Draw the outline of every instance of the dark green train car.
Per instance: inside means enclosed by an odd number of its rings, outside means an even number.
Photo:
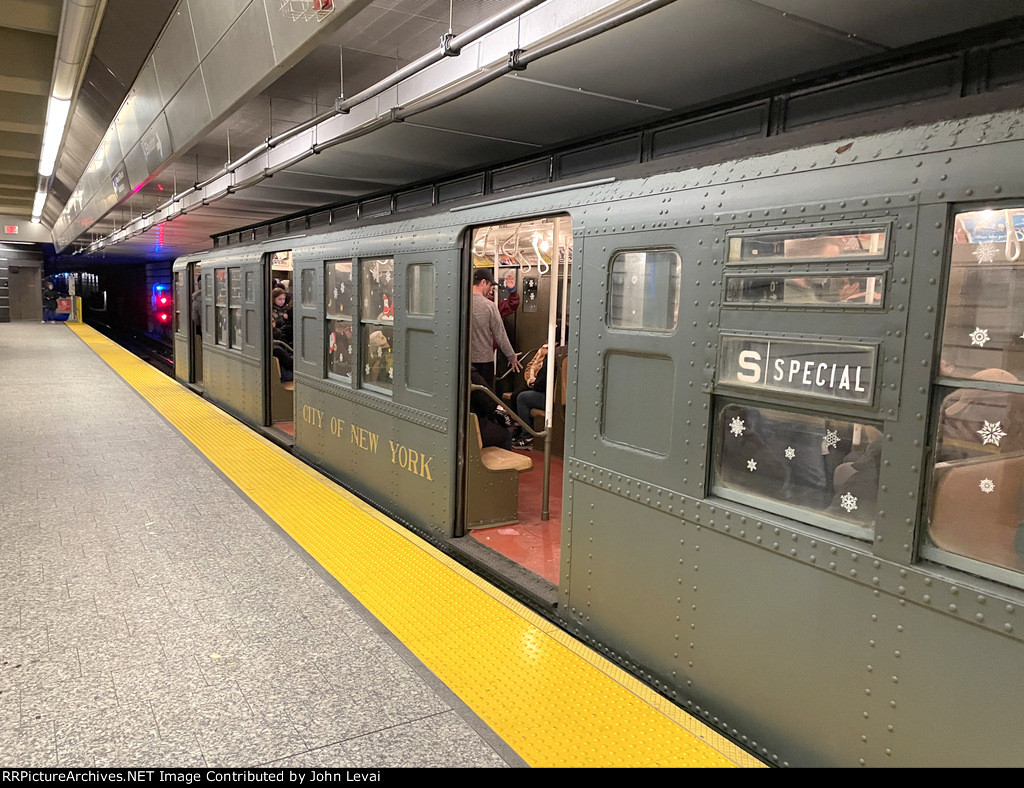
[[[1024,766],[1019,709],[1024,708],[1024,204],[1024,112],[1013,110],[679,170],[668,159],[581,182],[425,209],[403,220],[367,218],[314,235],[243,245],[181,260],[175,265],[178,303],[187,303],[197,277],[202,291],[202,339],[183,319],[176,333],[177,375],[236,416],[294,446],[294,451],[394,517],[450,548],[475,556],[483,572],[502,575],[477,537],[481,526],[505,528],[522,520],[523,502],[505,495],[527,471],[483,461],[469,407],[471,279],[477,268],[512,276],[519,296],[517,348],[562,347],[541,427],[551,436],[552,507],[560,515],[555,576],[546,583],[529,571],[503,576],[572,632],[620,662],[677,703],[775,764],[801,766]],[[293,382],[285,387],[273,354],[270,297],[276,278],[292,296]]]

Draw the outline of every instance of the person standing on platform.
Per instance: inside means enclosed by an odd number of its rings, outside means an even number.
[[[59,295],[58,291],[56,290],[52,281],[47,280],[42,293],[43,318],[42,323],[56,322],[56,316],[57,302]]]
[[[477,269],[473,276],[472,316],[471,333],[471,365],[478,371],[488,387],[493,390],[495,374],[494,353],[495,345],[505,355],[511,368],[518,373],[522,368],[517,355],[508,339],[500,313],[492,298],[494,282],[491,272],[485,269]]]

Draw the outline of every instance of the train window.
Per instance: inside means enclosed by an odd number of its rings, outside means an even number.
[[[230,346],[236,348],[242,348],[242,302],[241,293],[242,273],[241,268],[228,268],[228,288],[229,292],[228,305],[229,336]]]
[[[360,347],[361,379],[363,384],[390,392],[393,384],[393,357],[394,285],[394,259],[368,259],[360,261]]]
[[[351,261],[327,263],[325,273],[325,304],[328,368],[328,376],[351,379],[352,367],[354,354],[353,337],[354,298],[355,286],[352,275],[353,265]],[[305,287],[302,295],[305,299]]]
[[[184,296],[192,297],[190,293],[184,293],[183,289],[183,272],[179,271],[174,273],[174,315],[173,330],[176,334],[180,331],[181,323],[181,302]]]
[[[1024,236],[1024,208],[975,210],[957,214],[953,227],[940,362],[934,442],[934,460],[930,481],[926,540],[921,554],[981,574],[994,574],[985,566],[1024,572],[1024,387],[1024,265],[1020,252]]]
[[[730,304],[748,304],[762,306],[778,306],[861,307],[882,307],[885,287],[885,275],[879,274],[826,275],[801,274],[769,276],[735,275],[725,277],[725,303]]]
[[[316,300],[314,270],[309,268],[301,270],[300,292],[301,302],[304,307],[312,307],[316,306]]]
[[[219,267],[215,272],[215,341],[217,345],[227,346],[228,340],[228,318],[227,299],[228,295],[227,282],[227,270]]]
[[[737,235],[729,238],[728,262],[785,262],[799,260],[886,259],[887,252],[888,231],[883,228],[822,229]]]
[[[941,375],[952,378],[969,378],[987,369],[1003,369],[1018,379],[1024,379],[1024,260],[1020,252],[1024,243],[1024,208],[964,212],[956,217],[951,252],[941,358]]]
[[[433,264],[413,264],[408,267],[409,314],[427,316],[433,315],[435,311],[435,273]]]
[[[842,533],[863,538],[869,537],[875,516],[882,445],[880,430],[876,426],[834,418],[729,402],[719,406],[715,422],[712,490],[720,496],[798,519]]]
[[[637,250],[617,253],[611,262],[610,271],[608,309],[608,324],[615,328],[661,331],[673,331],[677,323],[680,292],[681,258],[673,250]]]

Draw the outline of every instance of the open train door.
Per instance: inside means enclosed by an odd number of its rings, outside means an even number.
[[[174,331],[175,378],[194,387],[203,387],[203,367],[202,320],[203,300],[201,288],[201,261],[191,260],[180,260],[173,265]]]
[[[523,577],[522,569],[553,590],[558,585],[561,536],[561,500],[567,369],[568,294],[572,259],[572,226],[569,216],[550,216],[473,228],[469,241],[471,258],[467,323],[469,354],[465,439],[464,492],[460,532],[501,556],[518,568],[512,575]],[[500,314],[504,336],[489,328],[486,313]],[[510,365],[502,346],[507,337],[522,369]]]
[[[267,255],[266,275],[268,279],[264,291],[267,295],[265,320],[266,334],[263,370],[267,406],[266,425],[294,439],[294,341],[292,288],[294,269],[291,250],[279,250]]]

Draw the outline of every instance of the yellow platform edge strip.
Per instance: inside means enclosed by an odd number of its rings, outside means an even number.
[[[532,767],[760,767],[760,761],[635,678],[395,522],[200,397],[85,325],[68,326],[214,465],[336,579],[497,734]]]

